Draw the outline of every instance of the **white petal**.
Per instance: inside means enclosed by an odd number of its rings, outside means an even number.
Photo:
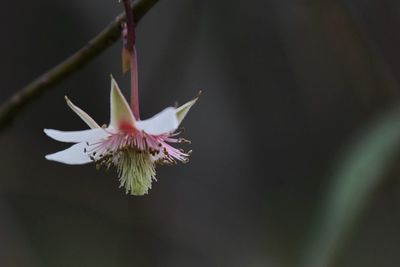
[[[76,143],[92,141],[100,140],[105,138],[109,136],[109,134],[102,128],[95,128],[97,129],[92,129],[80,131],[62,131],[50,129],[44,129],[45,134],[54,139],[55,140],[62,142],[69,142]]]
[[[198,96],[192,100],[177,108],[176,109],[176,114],[178,121],[179,126],[183,120],[188,112],[189,112],[190,108],[195,104],[199,97],[201,93],[201,91],[200,91]]]
[[[127,125],[133,127],[134,127],[135,123],[135,119],[128,103],[122,93],[113,77],[111,77],[111,89],[110,100],[111,110],[110,127],[115,129],[119,129]]]
[[[88,114],[78,107],[76,106],[65,96],[65,100],[66,100],[68,106],[92,129],[96,128],[100,128],[100,127]]]
[[[145,132],[152,135],[158,135],[175,131],[179,125],[178,119],[174,108],[170,107],[165,109],[151,118],[146,120],[136,122],[136,128]]]
[[[44,157],[48,160],[60,162],[66,164],[75,165],[79,165],[88,163],[92,162],[92,161],[88,155],[84,152],[86,145],[85,143],[78,143],[65,150],[63,150],[53,154],[47,155]]]

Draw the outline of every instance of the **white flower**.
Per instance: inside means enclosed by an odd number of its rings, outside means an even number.
[[[111,77],[111,115],[109,127],[101,127],[86,113],[66,98],[67,104],[91,129],[80,131],[62,131],[47,129],[43,130],[48,136],[58,141],[76,143],[67,149],[53,154],[47,155],[45,159],[73,165],[95,162],[97,166],[103,165],[107,167],[116,166],[118,173],[121,187],[125,187],[127,193],[134,195],[142,195],[147,194],[156,175],[155,168],[156,163],[166,163],[187,162],[190,152],[187,153],[170,145],[174,143],[190,142],[184,139],[175,137],[180,133],[176,131],[191,107],[197,102],[198,97],[177,108],[169,107],[147,120],[136,120],[129,105],[120,90],[115,80]]]

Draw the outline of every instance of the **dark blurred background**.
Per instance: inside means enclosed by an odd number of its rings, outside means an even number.
[[[66,145],[49,139],[43,133],[43,128],[70,130],[86,129],[86,125],[64,104],[64,94],[90,114],[100,123],[109,123],[109,74],[113,74],[128,95],[129,77],[121,75],[120,60],[121,41],[30,105],[0,136],[0,266],[210,266],[279,267],[304,265],[303,258],[316,236],[319,218],[338,167],[357,141],[371,129],[370,125],[398,105],[400,90],[400,2],[396,0],[277,0],[265,1],[161,0],[140,22],[137,32],[141,105],[142,117],[148,117],[177,101],[184,103],[202,89],[204,94],[185,120],[185,136],[192,140],[193,155],[189,164],[158,168],[157,179],[149,195],[142,197],[128,196],[119,188],[116,171],[96,171],[93,165],[69,166],[46,161],[43,155],[63,149]],[[0,65],[1,81],[0,100],[4,101],[16,91],[81,47],[123,10],[117,1],[74,0],[64,1],[0,1]],[[394,152],[391,164],[378,175],[379,182],[370,190],[339,251],[328,266],[400,266],[400,209],[399,156]]]

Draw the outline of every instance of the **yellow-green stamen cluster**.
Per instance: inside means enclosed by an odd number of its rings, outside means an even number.
[[[149,189],[151,189],[152,181],[155,177],[156,173],[155,169],[155,165],[151,159],[151,154],[145,151],[140,151],[132,147],[128,147],[123,149],[119,152],[118,159],[116,163],[117,169],[119,175],[120,187],[125,187],[127,195],[129,193],[133,195],[142,195],[147,194]]]

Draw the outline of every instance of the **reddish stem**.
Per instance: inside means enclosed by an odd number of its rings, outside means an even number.
[[[129,1],[130,0],[123,0],[126,16],[127,34],[126,38],[125,47],[128,51],[132,52],[135,45],[136,38],[135,33],[135,26],[133,10]]]
[[[127,34],[126,38],[125,47],[131,54],[131,68],[130,66],[131,72],[131,108],[135,118],[138,120],[140,119],[139,108],[139,102],[138,83],[137,60],[135,45],[136,40],[135,31],[135,27],[133,11],[129,1],[127,0],[123,0],[123,4],[124,4],[127,21],[126,22]]]
[[[136,49],[134,46],[133,49],[131,53],[131,68],[130,66],[131,74],[131,108],[135,118],[138,120],[140,119],[139,108],[139,102],[138,83],[138,79],[137,62]]]

